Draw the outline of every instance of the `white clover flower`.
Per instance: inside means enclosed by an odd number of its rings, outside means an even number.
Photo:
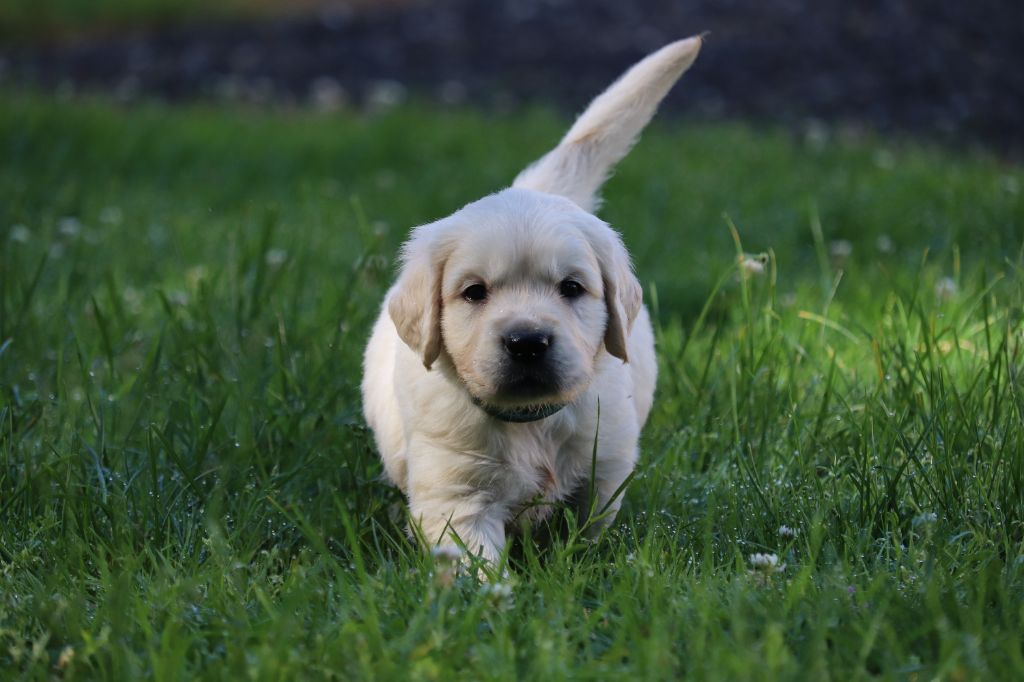
[[[767,258],[763,254],[757,255],[744,254],[739,258],[741,270],[748,276],[759,276],[764,274],[766,268],[765,266]]]
[[[489,582],[483,584],[480,589],[480,594],[489,601],[492,606],[503,610],[513,607],[514,592],[512,584],[508,582]]]
[[[378,112],[390,109],[404,102],[407,96],[407,89],[402,83],[392,80],[380,80],[371,84],[366,96],[366,107],[372,112]]]
[[[265,260],[266,264],[272,267],[277,267],[283,264],[287,258],[287,251],[275,248],[267,251],[265,255]]]
[[[917,516],[912,519],[912,526],[916,527],[917,526],[936,522],[939,518],[935,512],[926,512]]]
[[[830,130],[824,122],[818,119],[810,119],[805,123],[804,138],[806,143],[815,150],[819,150],[825,147],[829,140],[830,136]]]
[[[122,299],[128,311],[132,314],[137,314],[141,313],[143,309],[144,297],[142,292],[135,288],[127,285],[122,292]]]
[[[1004,175],[1002,179],[1002,187],[1005,192],[1015,195],[1019,193],[1020,189],[1020,183],[1017,178],[1011,175]]]
[[[80,234],[82,226],[78,218],[72,216],[68,216],[60,219],[58,223],[58,230],[61,235],[70,238],[75,238]]]
[[[99,216],[100,221],[106,224],[113,225],[117,225],[121,223],[123,218],[123,213],[120,207],[114,206],[107,206],[100,211]]]
[[[60,652],[56,665],[59,670],[62,670],[68,667],[74,660],[75,651],[73,647],[67,644]]]
[[[958,291],[958,286],[955,280],[950,277],[944,277],[936,282],[935,289],[935,296],[940,301],[948,301],[957,295]]]
[[[197,265],[187,270],[185,274],[186,283],[189,289],[193,290],[197,289],[202,281],[208,278],[208,271],[205,265]]]
[[[387,190],[394,188],[396,186],[398,177],[396,172],[388,167],[377,172],[375,179],[375,183],[378,189]]]
[[[430,553],[434,564],[433,578],[435,586],[442,589],[451,587],[454,582],[460,563],[464,556],[463,550],[457,546],[452,544],[435,546]]]
[[[348,102],[349,98],[347,92],[336,79],[328,76],[321,76],[314,79],[310,85],[309,100],[318,111],[335,111],[344,107]]]
[[[8,238],[12,241],[22,243],[28,242],[31,237],[31,232],[24,224],[16,224],[11,229]]]
[[[799,533],[799,530],[795,528],[792,528],[786,525],[781,525],[778,530],[778,534],[781,538],[788,539],[793,539],[797,537]]]
[[[432,549],[431,554],[435,564],[446,563],[453,563],[462,559],[465,553],[461,548],[453,544],[437,545]]]
[[[829,247],[829,255],[834,266],[839,267],[844,266],[852,254],[853,246],[850,241],[843,239],[831,241]]]
[[[754,572],[758,572],[765,575],[783,572],[786,567],[786,563],[780,563],[777,555],[773,553],[755,553],[748,556],[748,560]]]
[[[504,582],[496,582],[494,583],[485,583],[481,588],[481,593],[485,595],[501,598],[506,598],[512,596],[513,590],[511,584]]]

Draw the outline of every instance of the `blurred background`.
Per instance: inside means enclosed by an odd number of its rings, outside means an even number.
[[[632,0],[296,0],[288,3],[269,0],[46,0],[6,0],[0,4],[0,86],[26,86],[66,94],[100,90],[125,101],[140,99],[239,101],[271,106],[308,106],[321,109],[384,108],[410,98],[511,111],[538,101],[576,111],[625,67],[657,47],[679,37],[709,30],[709,41],[699,64],[667,101],[666,109],[697,117],[736,118],[782,124],[814,137],[822,123],[939,138],[955,145],[981,145],[1001,155],[1019,159],[1024,140],[1024,4],[1011,0],[817,0]]]

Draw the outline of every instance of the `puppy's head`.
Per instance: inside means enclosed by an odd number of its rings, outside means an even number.
[[[421,355],[427,368],[444,352],[462,383],[477,401],[500,408],[563,404],[569,402],[590,383],[601,350],[627,361],[626,338],[641,304],[641,291],[619,236],[604,223],[565,198],[525,189],[510,189],[476,202],[445,219],[417,229],[405,247],[403,270],[389,298],[388,310],[403,341]]]
[[[591,382],[601,349],[626,362],[630,328],[641,306],[641,291],[619,236],[590,212],[598,208],[600,188],[612,168],[628,151],[672,85],[697,57],[702,41],[697,37],[672,43],[639,62],[592,102],[556,147],[518,175],[512,188],[477,201],[443,220],[418,228],[405,246],[402,273],[389,296],[388,310],[403,341],[420,355],[428,369],[443,353],[475,401],[498,408],[551,406],[569,402]]]

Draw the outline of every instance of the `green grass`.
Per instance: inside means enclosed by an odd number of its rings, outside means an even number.
[[[98,31],[181,22],[201,18],[223,18],[226,10],[218,10],[218,3],[205,4],[199,0],[49,0],[43,3],[33,3],[22,0],[10,0],[0,5],[0,37],[18,42],[50,37],[63,36],[80,32]],[[230,0],[227,4],[237,4]]]
[[[143,31],[162,27],[217,22],[257,22],[277,18],[315,14],[319,11],[337,9],[339,4],[330,0],[290,0],[283,2],[272,0],[45,0],[41,3],[30,0],[5,0],[0,6],[0,39],[17,44],[27,44],[91,36]],[[341,5],[357,11],[371,11],[411,5],[422,0],[347,0]]]
[[[0,678],[7,679],[609,679],[1022,679],[1024,673],[1024,399],[1022,392],[1024,173],[985,157],[878,139],[839,136],[813,145],[769,129],[658,121],[608,185],[605,217],[625,234],[655,312],[662,374],[638,472],[615,527],[596,544],[581,543],[571,529],[514,546],[507,594],[462,575],[453,581],[405,536],[402,497],[386,485],[359,407],[360,354],[407,227],[436,218],[503,184],[556,140],[567,122],[544,111],[506,118],[411,107],[373,118],[154,106],[127,110],[97,101],[58,101],[7,92],[0,116]],[[776,552],[786,569],[770,576],[751,571],[749,554]],[[739,276],[736,249],[767,257],[764,275]]]
[[[313,8],[318,5],[319,0],[294,0],[290,3],[275,3],[269,0],[46,0],[40,3],[27,0],[5,0],[0,6],[0,38],[17,43],[29,43],[41,40],[61,39],[81,35],[113,33],[189,23],[232,20],[258,20]]]

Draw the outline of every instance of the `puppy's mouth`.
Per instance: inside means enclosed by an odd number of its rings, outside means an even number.
[[[564,363],[554,357],[545,362],[534,364],[525,364],[506,362],[499,366],[499,371],[495,373],[497,380],[488,387],[487,402],[498,404],[524,405],[529,404],[567,404],[574,401],[589,384],[591,376],[572,365]]]
[[[518,423],[536,421],[555,414],[567,404],[561,391],[561,386],[553,372],[530,368],[526,370],[518,369],[507,372],[498,386],[493,396],[485,401],[471,394],[472,401],[491,416],[503,421]]]
[[[483,402],[471,395],[473,403],[489,415],[504,422],[521,423],[537,421],[553,415],[565,407],[565,403],[533,404],[514,406],[499,406]]]
[[[559,395],[563,387],[554,373],[549,370],[537,369],[520,369],[516,368],[506,373],[499,385],[496,394],[496,399],[502,402],[526,403],[547,402],[546,398],[554,398]]]

